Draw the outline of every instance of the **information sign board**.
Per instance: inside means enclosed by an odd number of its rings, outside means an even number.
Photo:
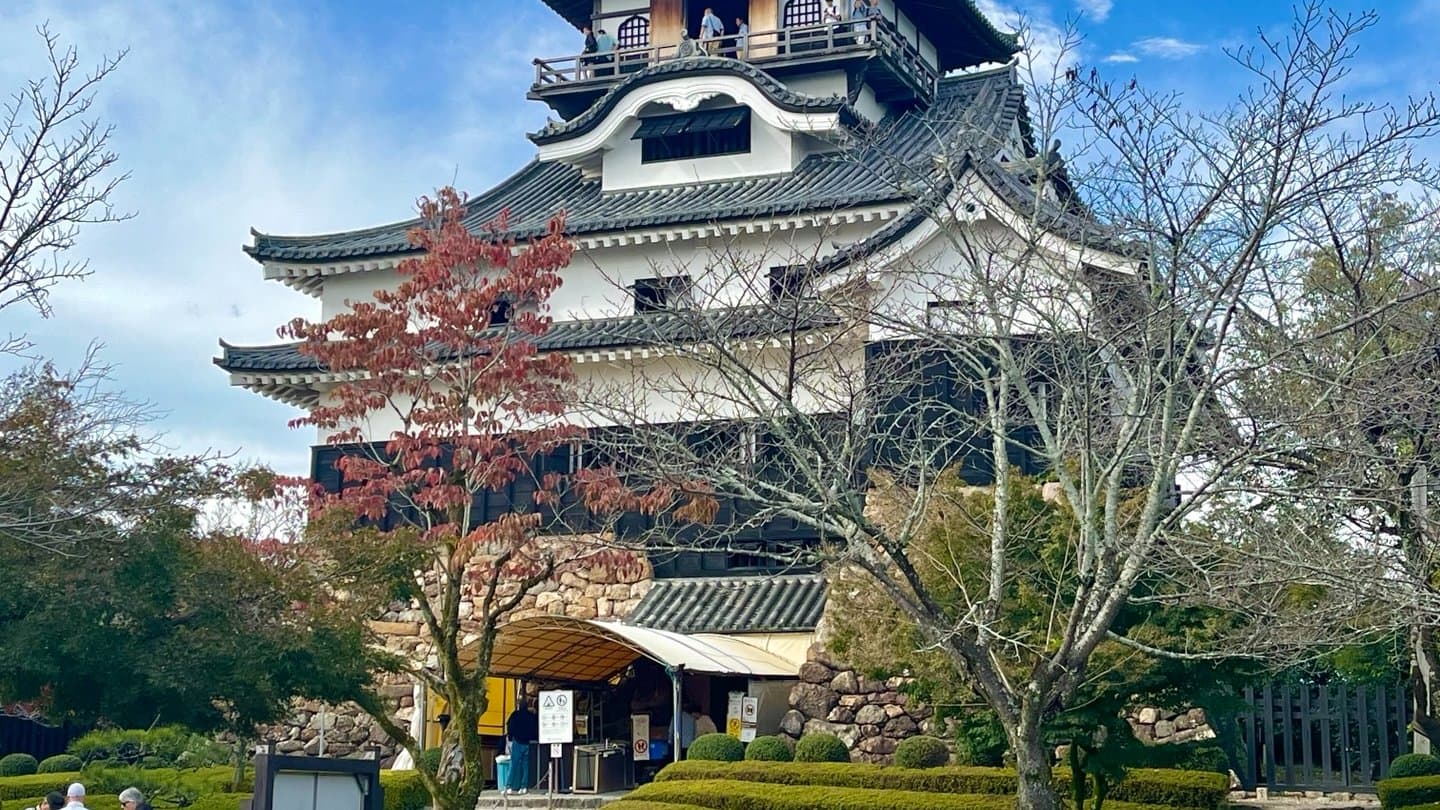
[[[573,693],[569,689],[539,692],[539,744],[569,743],[573,743],[574,709]]]

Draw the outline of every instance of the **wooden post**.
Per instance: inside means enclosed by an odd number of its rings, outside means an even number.
[[[751,33],[776,31],[780,28],[779,9],[783,0],[750,0],[748,22]],[[777,54],[778,36],[772,35],[758,41],[753,35],[750,41],[749,58],[754,59],[769,57]]]
[[[680,42],[685,26],[683,0],[654,0],[651,7],[650,22],[650,46],[672,46]]]

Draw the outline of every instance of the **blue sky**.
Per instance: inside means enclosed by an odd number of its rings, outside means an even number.
[[[89,59],[127,46],[132,52],[104,89],[96,108],[117,127],[113,142],[131,176],[118,195],[119,207],[136,212],[135,220],[87,230],[77,251],[91,260],[94,277],[56,290],[53,317],[43,321],[16,307],[0,312],[0,332],[27,332],[40,352],[64,366],[76,364],[90,340],[102,342],[120,388],[166,412],[157,425],[172,446],[187,450],[209,448],[304,473],[311,435],[285,427],[295,410],[227,386],[225,375],[211,364],[220,336],[237,343],[274,342],[276,327],[294,315],[318,316],[316,301],[261,278],[259,267],[240,252],[252,226],[271,233],[301,233],[364,227],[405,218],[416,197],[448,182],[475,194],[512,172],[532,154],[524,133],[542,126],[548,109],[523,97],[532,75],[531,57],[578,51],[578,36],[538,0],[483,0],[450,4],[374,2],[283,3],[138,0],[0,3],[0,90],[39,70],[39,42],[33,27],[44,21]],[[1254,41],[1257,28],[1283,32],[1291,7],[1281,0],[1157,2],[1153,0],[980,0],[979,5],[1004,24],[1023,12],[1042,45],[1070,20],[1086,37],[1074,59],[1114,75],[1181,92],[1197,107],[1213,106],[1240,91],[1239,76],[1221,49]],[[1357,95],[1390,100],[1435,88],[1433,44],[1440,29],[1440,0],[1332,3],[1343,11],[1379,10],[1382,23],[1363,40],[1350,89]]]

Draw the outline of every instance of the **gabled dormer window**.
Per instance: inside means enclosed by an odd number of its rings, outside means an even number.
[[[513,305],[509,300],[504,299],[500,299],[492,306],[489,318],[489,326],[494,327],[503,326],[508,324],[512,321]]]
[[[719,155],[749,153],[751,146],[751,110],[747,107],[725,107],[684,113],[643,117],[632,139],[641,140],[642,163],[649,163]]]
[[[670,310],[689,309],[694,307],[692,279],[688,276],[670,276],[637,280],[632,287],[635,314],[639,314]]]
[[[769,292],[771,301],[780,301],[798,298],[803,296],[808,278],[808,268],[804,265],[786,265],[769,268]]]

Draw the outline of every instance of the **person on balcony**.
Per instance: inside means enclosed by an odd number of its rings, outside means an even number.
[[[853,0],[850,16],[851,22],[850,26],[856,43],[863,45],[869,41],[867,34],[869,14],[869,6],[867,0]]]
[[[713,56],[718,54],[724,30],[723,23],[711,8],[706,7],[700,26],[700,39],[702,47],[707,54]]]
[[[616,48],[616,40],[603,29],[598,29],[598,34],[596,38],[597,46],[597,62],[601,66],[598,70],[599,75],[612,75],[614,71],[613,66],[615,59],[614,52]]]
[[[588,78],[592,75],[595,59],[594,55],[598,49],[597,39],[590,26],[585,26],[582,30],[584,34],[584,43],[580,63],[581,67],[580,72],[580,78]]]
[[[835,0],[826,0],[826,4],[822,13],[822,23],[833,30],[837,29],[842,22],[842,15],[839,9],[835,4]]]
[[[744,18],[738,17],[735,20],[737,33],[735,40],[735,58],[742,60],[748,59],[748,39],[750,31],[748,24]]]

